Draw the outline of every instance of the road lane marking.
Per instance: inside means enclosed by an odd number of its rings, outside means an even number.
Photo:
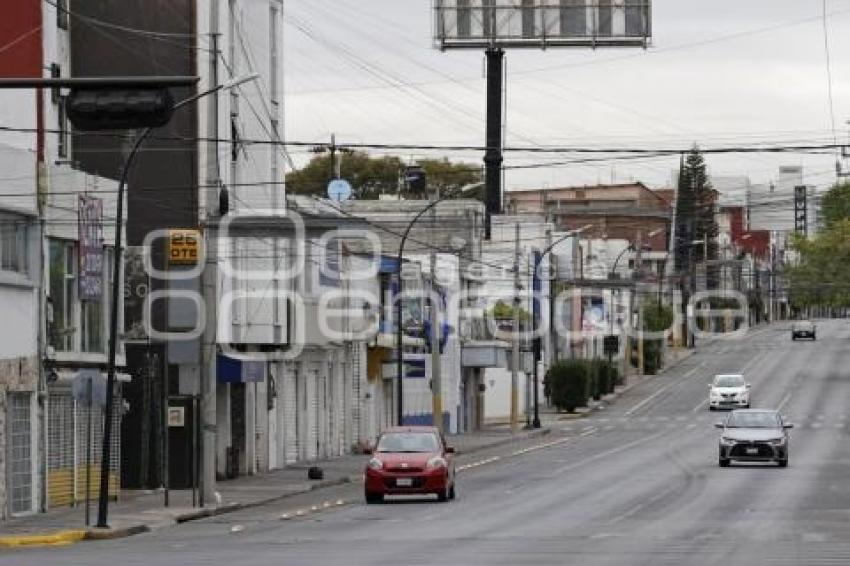
[[[633,407],[625,413],[628,417],[633,414],[649,403],[662,394],[666,392],[673,387],[681,384],[694,373],[703,367],[704,362],[702,362],[676,380],[661,388],[657,391]]]
[[[558,473],[564,473],[599,460],[631,449],[646,443],[668,435],[668,431],[664,431],[617,447],[599,453],[555,470]]]

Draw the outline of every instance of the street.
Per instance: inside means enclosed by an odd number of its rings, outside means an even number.
[[[639,384],[610,407],[582,420],[555,420],[553,434],[537,442],[551,445],[524,453],[506,452],[496,461],[466,469],[459,476],[459,500],[450,503],[410,502],[365,506],[359,485],[333,488],[274,505],[190,523],[121,540],[7,552],[0,556],[0,564],[164,565],[169,564],[309,565],[350,564],[579,564],[584,565],[847,564],[850,559],[850,486],[847,481],[850,384],[850,325],[846,320],[820,321],[817,342],[791,341],[788,322],[752,330],[745,338],[698,343],[699,352],[668,373]],[[707,384],[715,373],[741,371],[752,385],[753,407],[779,408],[793,424],[789,468],[739,464],[723,470],[717,464],[717,432],[712,425],[726,415],[707,411]],[[346,504],[282,521],[280,514],[341,498]]]

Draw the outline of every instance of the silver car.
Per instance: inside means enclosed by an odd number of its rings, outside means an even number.
[[[816,338],[816,326],[813,322],[806,320],[797,321],[792,324],[792,340],[796,341],[799,338],[809,338],[814,341]]]
[[[719,441],[719,466],[728,467],[731,461],[766,462],[775,462],[781,467],[788,466],[789,450],[789,429],[793,428],[792,424],[783,422],[781,415],[776,410],[751,409],[733,410],[724,422],[718,422],[715,426],[723,431]]]

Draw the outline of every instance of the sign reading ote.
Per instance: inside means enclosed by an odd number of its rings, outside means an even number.
[[[173,265],[193,265],[198,262],[200,242],[201,236],[199,230],[183,229],[174,229],[169,231],[168,246],[168,253],[169,263]]]

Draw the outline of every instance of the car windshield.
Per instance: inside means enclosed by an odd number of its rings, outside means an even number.
[[[714,385],[717,387],[743,387],[745,384],[743,377],[738,375],[729,375],[727,376],[720,376],[716,377]]]
[[[382,435],[378,443],[376,451],[384,453],[400,452],[405,453],[424,453],[437,452],[439,449],[439,442],[435,434],[427,432],[395,432]]]
[[[795,328],[802,329],[809,329],[813,327],[813,323],[812,323],[808,321],[802,321],[804,322],[799,322],[795,323]]]
[[[764,412],[735,412],[729,416],[726,426],[732,428],[776,428],[782,426],[779,417],[776,413]]]

